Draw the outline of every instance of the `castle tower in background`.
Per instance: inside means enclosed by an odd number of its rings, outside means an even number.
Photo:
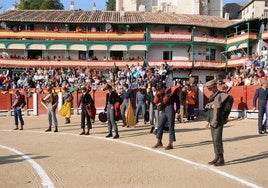
[[[116,0],[116,11],[137,11],[144,12],[142,11],[149,12],[173,12],[179,14],[193,14],[206,15],[217,16],[222,17],[222,12],[223,0]]]

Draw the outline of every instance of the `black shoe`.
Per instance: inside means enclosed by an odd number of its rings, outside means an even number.
[[[54,132],[58,132],[58,129],[55,129]]]
[[[119,135],[117,134],[112,138],[115,139],[119,138]]]
[[[155,128],[153,127],[151,127],[150,133],[154,133],[153,132]]]
[[[50,132],[51,130],[51,128],[49,128],[44,132]]]
[[[81,135],[85,135],[85,131],[83,131],[79,134]]]
[[[105,137],[108,138],[114,136],[111,134],[109,134]]]
[[[155,135],[157,135],[157,129],[155,129],[154,132]]]
[[[165,150],[169,150],[173,149],[173,146],[171,145],[167,145],[169,146],[165,147]]]
[[[148,122],[144,121],[144,125],[145,124]]]

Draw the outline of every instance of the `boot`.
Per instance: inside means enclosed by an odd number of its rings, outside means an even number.
[[[113,136],[112,133],[110,133],[105,137],[108,138]]]
[[[54,132],[58,132],[58,127],[55,127],[55,128]]]
[[[81,135],[85,135],[85,130],[84,128],[80,134]]]
[[[90,135],[90,130],[89,128],[85,134],[86,135]]]
[[[19,129],[17,125],[13,130],[18,130]]]
[[[209,165],[213,165],[218,161],[219,157],[219,155],[217,154],[215,154],[215,157],[212,161],[208,162]]]
[[[154,148],[158,148],[163,146],[163,145],[160,139],[158,139],[157,142],[153,147]]]
[[[44,132],[48,132],[51,131],[51,127],[50,127]]]
[[[216,166],[223,166],[225,163],[224,159],[223,154],[219,154],[219,158],[218,161],[213,165]]]
[[[166,149],[164,150],[168,150],[173,149],[173,142],[169,142],[168,146],[164,148]]]

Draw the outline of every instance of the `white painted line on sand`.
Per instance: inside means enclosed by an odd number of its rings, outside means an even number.
[[[13,148],[8,147],[6,146],[0,145],[0,148],[8,150],[15,153],[19,155],[24,159],[35,169],[41,180],[42,186],[45,188],[54,188],[54,184],[53,183],[50,179],[46,173],[42,168],[41,166],[28,156],[21,152]]]
[[[152,152],[169,157],[186,163],[197,167],[206,169],[213,172],[238,182],[248,187],[255,188],[261,188],[263,187],[256,184],[255,184],[243,179],[230,174],[219,169],[218,168],[202,164],[180,157],[164,152],[159,150],[144,146],[128,142],[117,139],[113,139],[101,137],[93,136],[91,135],[87,136],[83,136],[76,134],[70,133],[66,133],[58,132],[56,134],[63,135],[75,136],[87,138],[92,138],[106,141],[115,142],[127,145],[145,150]],[[56,135],[54,134],[56,133],[48,133],[37,131],[24,131],[22,132],[40,133],[47,134],[51,134]],[[0,130],[2,131],[6,131],[10,132],[13,130]]]

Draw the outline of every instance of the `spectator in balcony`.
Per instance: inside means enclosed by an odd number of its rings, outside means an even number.
[[[58,26],[55,26],[53,31],[58,32],[60,31]]]

